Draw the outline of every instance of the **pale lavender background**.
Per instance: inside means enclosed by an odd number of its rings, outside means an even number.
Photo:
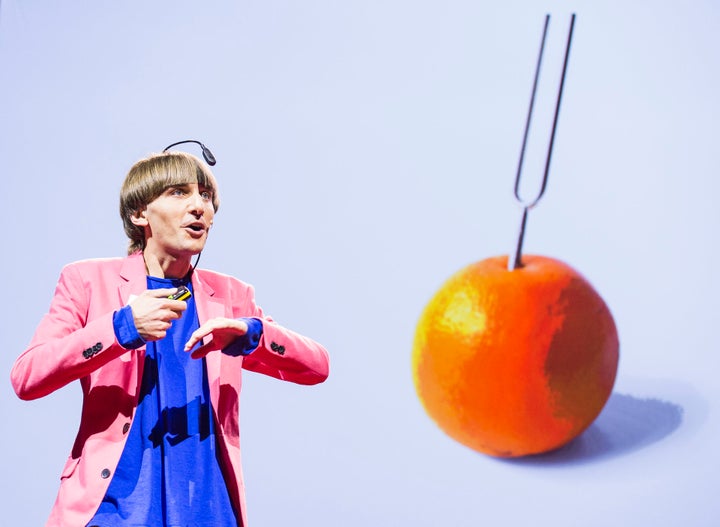
[[[6,378],[46,309],[62,265],[80,258],[121,255],[126,245],[115,205],[120,182],[133,161],[176,140],[195,136],[215,151],[223,203],[202,264],[254,283],[260,304],[280,322],[322,341],[332,354],[332,375],[326,384],[310,389],[248,374],[243,392],[243,448],[251,526],[372,526],[585,525],[711,526],[720,524],[718,382],[720,369],[717,228],[720,221],[718,159],[720,7],[713,1],[633,2],[347,0],[152,1],[35,2],[4,0],[0,7],[0,146],[3,223],[0,391],[4,461],[0,502],[4,525],[38,526],[46,519],[76,430],[80,401],[77,383],[31,404],[17,400]],[[579,15],[547,196],[531,215],[525,250],[564,259],[585,274],[611,306],[621,335],[621,365],[615,393],[598,421],[577,441],[556,454],[525,461],[497,461],[464,448],[441,433],[424,413],[415,395],[410,373],[411,345],[417,316],[431,295],[449,275],[471,262],[510,250],[519,218],[511,191],[543,16],[554,13],[540,107],[550,107],[570,11]],[[549,114],[540,111],[527,169],[529,194],[539,166]]]

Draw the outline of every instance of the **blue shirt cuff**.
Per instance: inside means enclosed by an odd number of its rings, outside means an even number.
[[[250,354],[257,349],[263,333],[263,325],[261,320],[256,318],[248,318],[245,317],[237,319],[245,322],[248,327],[247,333],[237,338],[223,350],[223,353],[233,356],[245,356]]]
[[[137,349],[146,343],[139,334],[135,325],[131,307],[128,305],[114,312],[113,317],[113,323],[115,335],[118,342],[124,349]]]

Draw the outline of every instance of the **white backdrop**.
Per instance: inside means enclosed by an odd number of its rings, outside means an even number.
[[[0,448],[6,454],[0,498],[4,526],[41,526],[53,502],[60,470],[74,440],[81,401],[77,383],[35,402],[18,401],[6,377],[47,308],[62,265],[81,258],[122,255],[126,245],[117,211],[117,194],[126,171],[139,158],[183,138],[200,138],[215,152],[223,202],[201,264],[255,284],[259,303],[281,323],[323,342],[331,353],[331,378],[310,389],[247,373],[243,390],[242,423],[249,520],[253,526],[370,526],[585,525],[713,526],[720,524],[717,375],[720,370],[717,229],[720,220],[717,133],[720,116],[720,8],[715,1],[485,2],[466,0],[317,0],[20,2],[4,0],[0,6],[0,146],[4,236],[1,267],[4,293],[0,319],[2,432]],[[586,275],[611,307],[621,336],[621,363],[614,394],[600,418],[581,438],[557,453],[527,460],[501,461],[475,453],[443,435],[424,413],[415,395],[409,368],[414,326],[425,303],[447,277],[470,262],[511,250],[519,214],[512,197],[512,186],[544,13],[554,14],[527,172],[529,194],[537,175],[569,17],[574,10],[578,17],[548,190],[529,222],[525,250],[565,260]]]

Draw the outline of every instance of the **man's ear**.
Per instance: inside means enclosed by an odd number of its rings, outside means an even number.
[[[144,208],[139,210],[132,213],[130,217],[131,222],[135,225],[141,227],[146,227],[149,223],[146,217],[146,208]]]

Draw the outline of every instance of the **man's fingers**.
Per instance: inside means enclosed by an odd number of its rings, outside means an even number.
[[[184,348],[185,351],[190,351],[196,344],[207,336],[212,335],[212,340],[201,346],[190,355],[194,358],[199,358],[214,350],[222,349],[232,342],[237,337],[246,333],[248,329],[247,324],[243,321],[225,318],[213,318],[200,327],[191,335]]]
[[[193,332],[189,339],[184,347],[185,351],[189,351],[195,344],[201,340],[213,330],[207,328],[207,324],[205,324]]]
[[[183,314],[181,313],[187,309],[187,305],[184,301],[174,300],[168,300],[169,304],[166,306],[171,310],[177,315],[176,318],[178,318]]]
[[[193,332],[190,338],[185,345],[185,351],[189,351],[195,344],[203,339],[214,331],[222,326],[222,319],[215,318],[209,320]]]

